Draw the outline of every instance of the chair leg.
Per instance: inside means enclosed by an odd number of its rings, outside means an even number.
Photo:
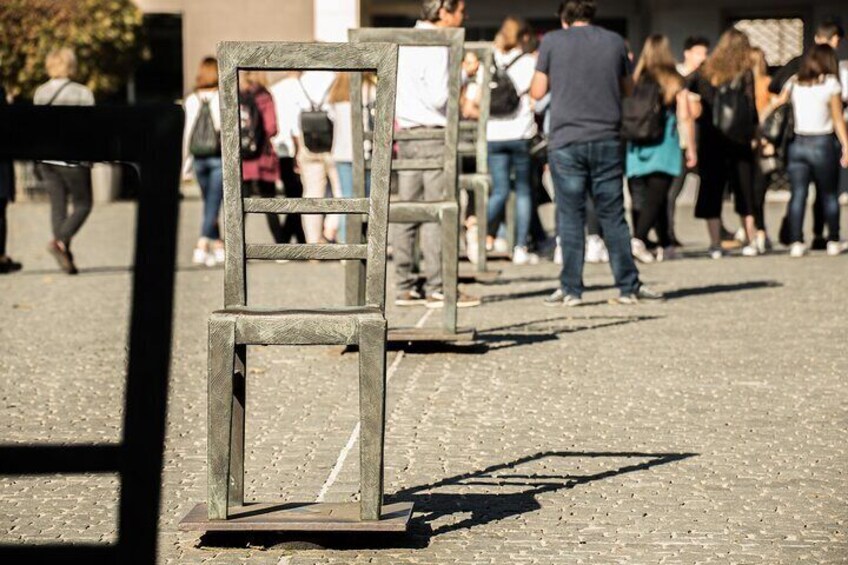
[[[477,272],[487,272],[487,256],[486,243],[488,227],[488,209],[489,183],[488,179],[484,181],[478,181],[475,185],[474,195],[475,199],[475,208],[477,212],[477,219],[478,255],[476,268]]]
[[[458,211],[456,207],[450,207],[443,210],[441,219],[442,237],[442,270],[443,292],[445,296],[445,302],[443,310],[443,326],[448,332],[457,333],[457,304],[458,282],[458,259],[459,247],[458,236],[459,232]]]
[[[361,520],[379,520],[381,516],[383,495],[384,443],[386,388],[386,340],[387,324],[385,319],[361,321],[359,330],[360,412],[360,489],[361,493],[360,516]]]
[[[213,319],[209,323],[208,366],[207,464],[208,484],[207,498],[209,519],[228,519],[228,493],[232,444],[231,440],[233,407],[235,336],[235,323],[229,320]]]
[[[364,293],[365,267],[364,262],[355,260],[350,260],[345,262],[345,286],[346,304],[349,306],[358,306],[364,304]],[[361,243],[363,240],[363,220],[355,214],[347,217],[347,226],[346,237],[347,243]]]
[[[244,475],[245,441],[246,391],[246,345],[235,345],[235,364],[233,374],[232,408],[231,423],[231,438],[228,499],[229,507],[244,505]]]

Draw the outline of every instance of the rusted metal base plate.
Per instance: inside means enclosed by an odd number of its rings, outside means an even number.
[[[414,328],[411,327],[407,328],[390,328],[388,332],[388,341],[392,343],[411,342],[465,342],[469,343],[476,341],[476,330],[470,327],[464,328],[458,328],[456,333],[449,332],[441,327],[436,327]]]
[[[230,509],[230,518],[226,520],[208,520],[206,503],[196,505],[179,524],[179,529],[185,531],[204,531],[208,532],[237,531],[243,532],[258,531],[285,532],[291,531],[386,532],[405,532],[411,519],[413,504],[407,502],[390,504],[383,507],[383,514],[381,520],[367,521],[360,520],[360,505],[355,503],[292,503],[284,504],[262,503],[249,503],[244,506]]]
[[[498,276],[500,275],[500,271],[492,270],[482,271],[478,271],[474,268],[464,268],[460,266],[458,277],[460,282],[467,283],[480,283],[484,284],[491,283],[497,280]]]

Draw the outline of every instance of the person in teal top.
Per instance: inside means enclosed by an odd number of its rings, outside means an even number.
[[[659,240],[658,257],[669,259],[674,257],[675,251],[665,223],[669,189],[675,177],[681,174],[684,167],[680,136],[684,135],[686,139],[686,166],[693,167],[698,163],[694,132],[694,123],[689,105],[690,98],[682,77],[677,73],[668,40],[664,35],[654,34],[646,40],[634,73],[634,82],[652,81],[658,84],[665,112],[665,123],[663,137],[659,142],[648,145],[630,142],[627,147],[626,162],[626,172],[633,203],[633,228],[632,251],[635,258],[645,264],[657,260],[647,247],[648,234],[654,227]]]

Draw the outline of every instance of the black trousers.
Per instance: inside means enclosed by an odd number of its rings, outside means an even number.
[[[668,196],[674,177],[663,173],[655,173],[644,176],[633,177],[628,180],[634,200],[640,200],[640,207],[634,227],[634,236],[643,242],[647,242],[649,232],[654,228],[658,237],[660,247],[667,247],[673,244],[667,226]]]
[[[54,240],[61,241],[68,249],[72,239],[82,226],[92,210],[93,200],[91,182],[91,171],[89,167],[79,166],[66,166],[41,163],[39,167],[39,174],[47,186],[51,207],[51,218]],[[69,202],[71,206],[71,214],[67,213]]]
[[[283,183],[285,196],[289,198],[301,198],[303,195],[303,187],[300,177],[295,171],[295,159],[290,157],[286,157],[279,160],[280,164],[281,181]],[[306,239],[303,228],[300,214],[288,214],[282,227],[281,238],[281,243],[289,243],[293,239],[298,243],[305,243]]]
[[[0,198],[0,257],[4,256],[6,255],[7,235],[7,224],[6,211],[8,204],[8,200],[4,198]]]

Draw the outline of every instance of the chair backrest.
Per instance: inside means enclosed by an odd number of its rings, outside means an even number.
[[[386,248],[387,242],[388,206],[396,87],[398,46],[391,43],[362,43],[221,42],[218,46],[224,192],[224,226],[226,250],[225,273],[225,303],[227,307],[247,306],[246,259],[275,260],[282,259],[305,260],[352,260],[364,262],[366,271],[366,305],[385,308]],[[355,76],[364,71],[375,72],[379,80],[376,97],[376,110],[379,117],[374,126],[374,149],[372,155],[372,181],[370,197],[350,198],[243,198],[239,127],[240,123],[238,80],[239,70],[308,70],[353,72]],[[355,214],[368,216],[367,243],[335,245],[285,244],[245,244],[245,213],[306,213]]]
[[[472,52],[477,56],[480,63],[479,73],[481,93],[479,105],[479,116],[476,121],[460,122],[461,131],[460,136],[462,140],[462,130],[473,132],[471,136],[473,140],[473,153],[476,158],[476,173],[488,174],[488,152],[487,129],[490,116],[491,90],[490,84],[492,79],[492,73],[494,62],[494,51],[492,42],[466,42],[464,47],[466,53]]]
[[[459,100],[461,84],[461,67],[465,30],[460,28],[430,29],[396,28],[359,28],[349,30],[349,40],[354,43],[391,42],[403,47],[443,47],[449,50],[448,86],[448,99],[446,109],[446,128],[419,128],[395,133],[394,140],[444,140],[444,151],[441,159],[394,159],[392,166],[393,170],[443,170],[445,174],[444,200],[457,200],[457,152],[459,137]],[[363,195],[365,191],[365,163],[363,142],[366,136],[362,131],[362,116],[361,89],[358,81],[352,81],[351,86],[353,113],[353,160],[354,196]]]

